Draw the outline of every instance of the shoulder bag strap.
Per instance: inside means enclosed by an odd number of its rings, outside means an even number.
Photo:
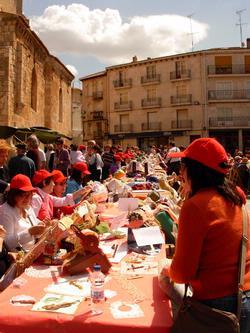
[[[242,206],[243,226],[243,232],[241,244],[240,255],[239,265],[238,276],[238,280],[237,309],[237,318],[240,319],[241,308],[243,291],[244,279],[245,274],[246,258],[247,253],[248,235],[248,213],[245,205]]]

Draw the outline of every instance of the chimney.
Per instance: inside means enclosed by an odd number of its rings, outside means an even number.
[[[247,38],[246,42],[248,50],[249,48],[250,50],[250,38]]]
[[[137,62],[137,56],[133,56],[132,60],[133,62]]]

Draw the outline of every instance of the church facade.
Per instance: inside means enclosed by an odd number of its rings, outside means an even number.
[[[59,59],[51,55],[46,47],[35,33],[31,30],[28,19],[22,14],[22,0],[1,0],[0,7],[0,124],[4,125],[20,127],[35,127],[40,126],[49,128],[62,133],[68,136],[72,136],[71,122],[72,113],[71,108],[71,83],[74,77],[70,71],[61,63]]]

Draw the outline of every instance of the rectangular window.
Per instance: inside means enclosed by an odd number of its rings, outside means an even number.
[[[218,107],[217,110],[217,116],[218,120],[223,121],[227,121],[225,120],[232,121],[233,117],[233,112],[232,108],[226,107]]]
[[[182,73],[183,75],[186,71],[186,63],[183,61],[178,61],[175,63],[176,71],[176,78],[180,78],[181,76]]]
[[[247,81],[246,84],[246,97],[249,98],[250,98],[250,81]]]
[[[219,98],[223,98],[228,99],[226,98],[231,98],[233,93],[233,85],[231,81],[222,81],[220,82],[216,82],[216,96]]]
[[[153,123],[155,122],[156,118],[156,112],[148,112],[147,115],[147,122],[148,124]]]
[[[187,86],[185,85],[178,85],[176,88],[176,92],[177,96],[182,96],[187,95]]]
[[[156,76],[156,66],[154,65],[150,65],[152,66],[147,66],[146,68],[147,78],[155,78]]]
[[[187,120],[188,118],[188,110],[186,109],[180,109],[182,110],[178,110],[176,111],[177,123],[178,121]]]
[[[232,56],[215,56],[215,60],[216,74],[228,74],[232,73]]]
[[[250,56],[248,55],[246,55],[245,58],[245,73],[248,73],[249,75],[250,71]]]
[[[120,115],[120,125],[127,125],[129,122],[129,115],[127,114],[125,115]]]
[[[154,88],[149,88],[151,89],[147,89],[147,99],[150,100],[155,100],[156,98],[156,89]]]
[[[125,80],[125,72],[123,71],[119,71],[118,76],[119,74],[119,81],[122,82]]]
[[[128,102],[128,93],[120,93],[120,104],[127,104]]]

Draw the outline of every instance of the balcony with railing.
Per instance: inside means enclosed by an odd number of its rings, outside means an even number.
[[[151,75],[143,76],[141,78],[141,84],[156,84],[161,82],[161,75],[159,74],[153,74],[155,75]]]
[[[208,65],[207,69],[208,73],[208,75],[243,75],[247,74],[250,75],[250,65],[248,64],[236,64],[234,65],[219,65],[221,66],[215,65]]]
[[[118,88],[116,89],[123,88],[131,88],[132,86],[132,78],[129,79],[115,80],[114,79],[113,84],[114,88]]]
[[[170,79],[171,81],[180,80],[184,80],[191,79],[191,70],[184,70],[182,71],[176,71],[170,72]]]
[[[160,122],[149,122],[145,123],[142,123],[141,127],[142,131],[160,131],[162,127],[162,123]]]
[[[235,100],[240,101],[238,100],[245,101],[250,99],[250,89],[242,89],[240,90],[209,90],[208,93],[208,100],[211,101],[226,101],[231,100],[229,101]]]
[[[129,102],[115,102],[114,105],[114,109],[117,111],[125,111],[132,110],[132,101],[127,101]]]
[[[114,125],[114,132],[117,133],[128,133],[133,132],[133,124],[120,124],[118,125]]]
[[[92,96],[94,100],[103,99],[103,91],[97,91],[93,92]]]
[[[92,120],[103,120],[104,118],[104,116],[103,111],[93,111],[92,114]]]
[[[154,98],[146,98],[141,100],[141,106],[144,108],[161,107],[161,97],[156,97]]]
[[[184,119],[182,120],[175,120],[171,121],[171,128],[176,130],[177,129],[191,129],[193,125],[192,123],[193,123],[191,119]]]
[[[187,105],[192,104],[192,94],[187,94],[189,95],[183,95],[171,96],[171,105]]]
[[[250,125],[250,116],[233,116],[231,117],[213,117],[209,118],[209,127],[223,128],[234,127],[238,128],[245,127],[249,127]]]

